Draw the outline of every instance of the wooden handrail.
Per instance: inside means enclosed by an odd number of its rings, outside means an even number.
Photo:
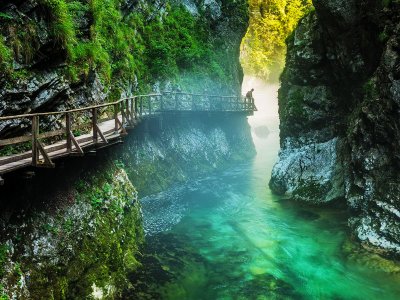
[[[0,117],[0,122],[18,119],[27,119],[24,124],[28,121],[32,128],[27,127],[23,136],[0,139],[0,146],[12,145],[22,143],[30,147],[29,151],[9,156],[0,156],[0,175],[29,165],[37,167],[54,167],[53,159],[63,156],[76,155],[84,155],[84,149],[91,147],[100,148],[107,144],[111,145],[127,134],[127,129],[134,127],[144,117],[160,114],[165,114],[177,112],[198,112],[202,113],[243,112],[247,114],[257,110],[253,102],[246,101],[243,96],[230,95],[226,96],[168,91],[164,92],[129,96],[116,101],[79,108],[61,111],[31,113]],[[40,120],[47,116],[60,116],[55,119],[57,123],[57,130],[40,132]],[[87,112],[79,123],[73,113]],[[77,133],[74,129],[85,129],[78,137],[73,135]],[[52,138],[47,146],[44,143],[44,139]],[[107,108],[105,111],[100,108]]]
[[[118,104],[125,100],[136,99],[134,98],[142,97],[161,96],[161,94],[149,94],[145,95],[136,95],[131,97],[123,98],[119,100],[112,102],[104,103],[81,108],[74,109],[62,111],[45,112],[35,113],[23,114],[10,116],[6,116],[0,117],[0,121],[3,121],[13,119],[27,118],[31,118],[35,116],[40,116],[59,115],[69,113],[73,113],[85,111],[94,109],[101,108],[114,105],[114,104]]]
[[[211,98],[215,98],[217,97],[222,98],[237,99],[240,97],[231,95],[231,96],[210,95],[204,94],[188,93],[182,92],[178,92],[166,91],[161,94],[157,93],[139,95],[135,95],[128,97],[122,98],[116,101],[112,102],[104,103],[96,105],[92,105],[87,107],[73,109],[62,111],[44,112],[32,113],[0,117],[0,121],[4,121],[8,120],[26,118],[31,118],[37,116],[62,115],[62,114],[71,113],[81,112],[91,110],[115,105],[127,100],[131,100],[139,98],[148,97],[162,96],[164,94],[171,94],[193,96],[201,96]]]
[[[242,96],[235,96],[231,95],[225,96],[170,91],[166,91],[162,93],[155,93],[129,96],[116,101],[79,108],[61,111],[49,112],[42,112],[0,117],[0,121],[12,120],[25,118],[30,120],[32,127],[31,132],[25,135],[18,137],[13,137],[6,139],[0,139],[0,146],[16,144],[31,140],[34,159],[38,160],[39,150],[44,151],[39,143],[41,139],[52,137],[64,134],[66,139],[66,146],[69,152],[71,152],[74,139],[72,132],[73,113],[86,112],[91,116],[91,120],[84,124],[77,124],[74,128],[80,128],[89,124],[92,131],[94,143],[98,143],[98,136],[105,143],[105,138],[97,125],[102,117],[99,108],[111,107],[113,111],[113,117],[107,120],[115,120],[114,133],[126,134],[125,125],[134,126],[138,118],[144,115],[151,115],[157,113],[179,111],[200,111],[208,112],[213,111],[218,112],[222,111],[247,112],[256,110],[254,103],[247,102]],[[64,116],[65,126],[61,124],[61,129],[48,132],[40,133],[39,126],[40,128],[39,119],[46,116]],[[177,96],[188,96],[183,99]],[[37,165],[37,160],[32,163]],[[122,120],[118,117],[121,116]]]

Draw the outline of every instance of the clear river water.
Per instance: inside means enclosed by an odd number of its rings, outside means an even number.
[[[260,112],[249,119],[257,152],[253,160],[184,184],[176,185],[165,191],[142,199],[147,244],[144,255],[144,263],[139,274],[134,275],[135,298],[154,299],[400,299],[400,267],[363,250],[355,243],[351,242],[347,227],[347,213],[345,208],[314,208],[280,198],[271,192],[267,185],[279,148],[279,135],[276,117],[276,103],[259,103]],[[268,105],[270,114],[262,113],[263,107]],[[269,92],[275,97],[276,87],[271,87]],[[266,95],[255,95],[264,100]],[[263,126],[268,126],[269,132]]]

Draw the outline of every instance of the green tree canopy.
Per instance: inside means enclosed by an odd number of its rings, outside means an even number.
[[[268,81],[277,81],[285,63],[286,47],[285,41],[294,29],[298,22],[312,7],[312,0],[249,0],[250,14],[250,24],[246,35],[242,42],[241,49],[241,62],[246,74],[253,75],[264,79]]]

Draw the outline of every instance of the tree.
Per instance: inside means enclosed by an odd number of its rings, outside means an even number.
[[[286,47],[285,41],[295,28],[298,22],[308,11],[312,9],[312,4],[311,0],[249,0],[250,14],[250,22],[248,30],[242,42],[241,49],[241,62],[245,72],[247,74],[259,77],[268,81],[277,81],[285,63]]]

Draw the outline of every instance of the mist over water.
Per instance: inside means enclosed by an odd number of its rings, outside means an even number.
[[[279,150],[279,127],[277,97],[278,86],[268,86],[255,79],[246,77],[243,87],[243,93],[254,87],[255,103],[259,110],[249,120],[257,153],[254,159],[226,170],[187,183],[174,186],[163,192],[142,199],[147,244],[146,253],[148,258],[143,265],[145,285],[135,285],[141,292],[137,298],[192,299],[398,299],[400,292],[399,268],[373,255],[368,256],[363,252],[354,251],[358,248],[350,243],[347,231],[347,213],[341,209],[313,208],[282,199],[272,194],[268,187],[268,181]],[[384,269],[393,271],[384,273]]]

